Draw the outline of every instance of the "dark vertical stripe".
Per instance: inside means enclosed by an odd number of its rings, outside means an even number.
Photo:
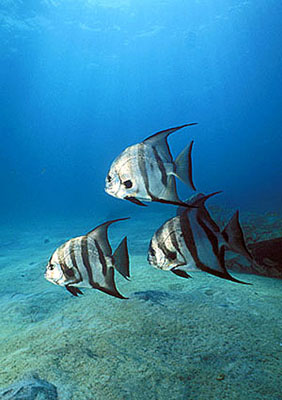
[[[152,146],[154,155],[157,162],[157,164],[161,173],[161,180],[164,186],[166,187],[167,185],[167,174],[165,169],[164,164],[155,147],[156,146]]]
[[[199,218],[199,216],[197,216],[197,221],[200,226],[201,226],[209,240],[212,246],[213,251],[214,255],[218,258],[219,257],[218,240],[216,236],[204,222],[204,221]]]
[[[169,258],[169,254],[172,252],[167,248],[163,239],[164,235],[163,234],[165,228],[163,227],[167,224],[165,224],[157,230],[156,235],[156,239],[159,249],[162,251],[166,258]]]
[[[190,253],[195,263],[198,268],[202,269],[205,267],[203,263],[199,260],[197,249],[189,219],[187,215],[187,211],[186,214],[184,211],[180,217],[180,222],[181,230],[186,246]]]
[[[66,266],[64,258],[64,251],[67,244],[67,242],[65,243],[59,247],[57,251],[59,264],[60,264],[62,271],[65,272]]]
[[[61,268],[64,275],[68,281],[72,279],[72,284],[80,282],[80,280],[76,280],[75,277],[73,270],[73,264],[69,265],[66,264],[65,255],[64,255],[66,248],[69,249],[70,245],[70,241],[69,241],[64,244],[58,249],[58,260]]]
[[[214,255],[217,257],[219,264],[221,267],[223,271],[220,271],[214,270],[208,267],[205,267],[205,271],[213,274],[219,277],[238,282],[242,283],[244,282],[238,281],[229,274],[225,266],[225,251],[223,246],[219,251],[218,244],[218,239],[205,223],[198,217],[197,220],[199,224],[202,228],[206,234],[209,240],[212,245]]]
[[[143,143],[140,143],[137,148],[138,149],[137,152],[138,152],[137,157],[138,161],[138,165],[141,175],[143,179],[147,194],[152,198],[155,197],[151,195],[149,187],[149,181],[147,172],[146,168],[145,155],[145,151],[144,149],[145,147]]]
[[[212,244],[214,254],[215,254],[218,260],[219,264],[223,270],[224,271],[219,271],[208,268],[210,267],[205,267],[205,271],[210,273],[216,276],[239,283],[245,284],[245,282],[240,281],[230,275],[225,266],[225,250],[223,245],[220,250],[218,247],[218,241],[217,239],[211,230],[199,219],[198,221],[200,225],[204,230],[206,232],[207,236]]]
[[[181,228],[186,245],[192,256],[198,268],[213,275],[233,281],[243,283],[245,283],[237,280],[230,275],[226,269],[224,263],[224,248],[218,255],[218,252],[215,252],[216,248],[218,249],[218,243],[217,239],[213,233],[202,221],[198,215],[197,221],[205,232],[206,232],[207,236],[212,244],[213,250],[217,256],[219,263],[223,269],[223,272],[221,271],[214,270],[201,262],[198,256],[197,250],[195,242],[189,220],[187,216],[187,213],[183,213],[180,218],[181,224]]]
[[[72,239],[70,242],[70,254],[71,260],[73,267],[74,268],[75,268],[79,275],[79,279],[74,283],[78,283],[83,281],[83,279],[79,269],[77,263],[75,256],[75,240],[77,239]]]
[[[184,258],[182,253],[178,245],[175,234],[174,230],[173,221],[169,221],[159,229],[156,233],[156,239],[158,247],[163,253],[166,259],[170,261],[176,258],[177,252]],[[164,238],[169,237],[164,235],[165,227],[167,226],[168,231],[170,238],[171,238],[174,251],[167,248]],[[175,255],[175,258],[172,257]]]
[[[172,244],[176,251],[185,259],[185,258],[182,253],[180,249],[179,243],[178,243],[176,234],[175,229],[175,218],[173,218],[169,223],[169,230],[171,234],[171,238]]]
[[[88,276],[90,285],[95,288],[96,287],[93,280],[93,276],[92,271],[89,260],[88,250],[87,237],[83,237],[81,240],[81,254],[83,263],[87,271]]]
[[[95,245],[97,249],[100,263],[102,266],[102,272],[105,277],[107,274],[107,266],[105,258],[102,250],[98,242],[94,238]]]

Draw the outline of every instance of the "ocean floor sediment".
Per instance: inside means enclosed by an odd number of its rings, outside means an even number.
[[[249,274],[231,272],[235,277],[253,285],[243,285],[223,280],[201,272],[194,273],[192,279],[186,280],[169,273],[153,269],[148,265],[144,251],[148,245],[151,232],[158,227],[145,221],[127,226],[120,224],[113,228],[112,235],[117,244],[126,232],[130,238],[129,245],[132,277],[130,283],[117,275],[117,287],[128,300],[114,298],[96,290],[84,289],[84,296],[73,297],[63,288],[53,285],[44,279],[44,268],[52,252],[60,244],[70,237],[81,234],[92,228],[86,220],[49,226],[31,226],[19,231],[5,226],[1,233],[0,262],[0,293],[1,309],[0,332],[0,387],[5,387],[20,379],[24,374],[36,372],[38,376],[56,386],[59,400],[175,399],[232,400],[256,399],[281,400],[282,304],[282,280]],[[265,227],[275,224],[275,233],[282,236],[282,223],[278,216],[260,217],[265,231],[259,235],[261,239],[270,238]],[[254,235],[251,227],[247,232],[247,237]],[[243,221],[245,230],[248,222],[247,215]]]

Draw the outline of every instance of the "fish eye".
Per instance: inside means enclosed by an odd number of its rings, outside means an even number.
[[[109,174],[107,177],[108,182],[111,182],[112,180],[112,178]]]
[[[168,258],[172,260],[175,260],[177,256],[176,252],[169,252],[168,254]]]
[[[54,266],[55,267],[53,264],[49,264],[48,267],[49,270],[54,270]]]
[[[149,251],[150,251],[151,256],[154,257],[156,254],[155,250],[151,247]]]
[[[133,187],[131,186],[133,185],[131,180],[128,180],[123,183],[125,187],[129,189],[129,188]]]

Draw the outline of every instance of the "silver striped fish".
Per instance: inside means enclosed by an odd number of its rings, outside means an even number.
[[[121,199],[125,199],[139,205],[146,206],[142,201],[153,202],[151,201],[180,205],[188,207],[190,206],[180,201],[177,193],[175,176],[195,190],[192,178],[192,165],[191,156],[193,140],[179,155],[174,162],[168,144],[167,139],[170,134],[185,127],[196,125],[196,123],[190,123],[158,132],[149,137],[140,143],[131,146],[125,149],[114,161],[111,166],[106,178],[105,190],[108,194]]]
[[[196,207],[189,209],[180,208],[177,216],[172,218],[167,221],[156,231],[151,240],[148,253],[148,260],[151,266],[163,270],[168,270],[179,276],[186,278],[191,276],[187,273],[191,271],[201,270],[222,278],[241,283],[246,283],[236,279],[229,274],[225,265],[225,250],[230,250],[242,255],[252,262],[252,257],[247,248],[245,243],[243,234],[238,217],[238,210],[232,217],[222,232],[205,207],[205,201],[212,196],[220,192],[216,192],[206,196],[199,194],[188,202]]]
[[[120,298],[125,298],[117,290],[114,279],[114,270],[116,270],[127,279],[129,276],[129,261],[127,243],[127,237],[123,239],[116,250],[113,255],[107,234],[108,228],[112,223],[128,219],[127,217],[106,222],[100,225],[85,235],[71,239],[66,242],[54,251],[46,267],[45,278],[49,281],[60,286],[65,286],[68,291],[75,296],[79,294],[83,294],[79,288],[84,287],[97,289],[110,295]]]

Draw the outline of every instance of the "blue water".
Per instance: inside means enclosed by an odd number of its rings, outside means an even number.
[[[248,262],[230,255],[228,266],[241,266],[231,274],[253,286],[240,285],[200,272],[188,280],[149,267],[146,259],[149,242],[156,229],[176,212],[174,205],[150,204],[146,209],[109,196],[104,191],[105,176],[114,158],[127,147],[158,131],[191,122],[198,122],[197,126],[186,128],[170,136],[169,142],[174,157],[193,139],[193,175],[197,190],[207,193],[224,191],[207,202],[222,228],[236,209],[240,209],[240,218],[247,243],[282,236],[281,206],[282,202],[282,45],[282,2],[276,0],[0,0],[0,13],[0,287],[0,387],[6,387],[31,371],[57,386],[60,400],[220,400],[281,400],[281,279],[245,274]],[[96,290],[86,289],[83,297],[74,298],[64,289],[44,280],[44,272],[48,260],[56,248],[70,238],[84,234],[104,220],[128,216],[132,218],[109,228],[114,250],[124,236],[128,235],[132,282],[117,278],[117,286],[128,301],[121,301]],[[185,199],[192,193],[181,182],[178,188],[181,199]]]
[[[220,201],[232,206],[263,211],[279,211],[281,206],[282,91],[281,20],[282,4],[277,1],[233,1],[229,0],[203,1],[143,1],[117,0],[93,1],[71,0],[1,1],[0,54],[0,121],[1,143],[0,176],[1,182],[0,211],[3,216],[31,217],[35,215],[39,218],[49,215],[103,213],[110,209],[128,210],[128,205],[104,194],[104,178],[113,159],[126,147],[141,140],[153,132],[183,123],[196,121],[200,125],[179,132],[170,138],[173,154],[177,154],[191,139],[195,139],[194,156],[194,177],[197,188],[205,192],[224,190]],[[180,187],[180,192],[185,198],[185,189]],[[137,209],[129,205],[129,210]]]

